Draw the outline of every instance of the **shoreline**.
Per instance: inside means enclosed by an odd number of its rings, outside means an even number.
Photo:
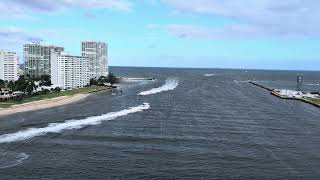
[[[54,98],[42,100],[26,103],[21,104],[17,105],[14,105],[8,108],[0,108],[0,116],[12,115],[13,114],[18,113],[31,111],[45,109],[60,106],[68,104],[77,102],[84,99],[90,95],[91,94],[76,94],[78,95],[68,96],[62,96]]]
[[[60,96],[58,97],[46,99],[35,101],[19,104],[13,105],[7,108],[0,108],[0,117],[3,116],[11,115],[17,113],[26,112],[44,109],[56,107],[73,103],[80,101],[88,97],[92,94],[94,94],[103,91],[110,91],[115,88],[106,88],[104,89],[99,89],[88,92],[71,95]]]

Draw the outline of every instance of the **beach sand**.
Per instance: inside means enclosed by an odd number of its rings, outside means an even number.
[[[0,108],[0,116],[9,115],[11,114],[25,112],[30,111],[44,109],[59,106],[71,103],[77,102],[84,99],[90,95],[91,94],[76,94],[78,95],[70,96],[63,96],[55,98],[43,100],[27,103],[26,103],[19,105],[14,105],[8,108]]]

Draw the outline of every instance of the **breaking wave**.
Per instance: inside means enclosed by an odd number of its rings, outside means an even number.
[[[214,76],[217,74],[204,74],[205,77],[209,77]]]
[[[320,83],[309,83],[311,84],[306,84],[309,86],[320,86]]]
[[[178,86],[179,82],[177,79],[167,79],[164,85],[158,88],[156,88],[146,91],[140,93],[137,95],[141,95],[143,96],[159,93],[161,92],[173,90]]]
[[[104,121],[108,121],[123,116],[133,113],[139,112],[150,108],[150,105],[148,103],[144,103],[144,104],[139,106],[133,107],[123,110],[117,112],[113,112],[109,113],[99,116],[88,117],[88,118],[81,120],[69,120],[62,123],[54,123],[50,124],[46,127],[42,128],[32,128],[25,130],[19,131],[15,133],[0,135],[0,143],[7,143],[26,140],[37,136],[41,136],[46,134],[49,133],[58,133],[64,130],[78,129],[82,128],[86,126],[95,125],[99,124]]]

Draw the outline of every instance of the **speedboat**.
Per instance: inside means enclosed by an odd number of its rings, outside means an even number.
[[[148,103],[143,103],[142,106],[144,108],[149,108],[150,106],[150,104]]]

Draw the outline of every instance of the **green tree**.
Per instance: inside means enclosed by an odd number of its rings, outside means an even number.
[[[98,85],[98,81],[96,79],[92,78],[91,80],[90,78],[90,86],[94,85]]]
[[[15,86],[14,90],[25,92],[26,92],[26,89],[28,85],[28,82],[25,76],[20,76],[18,80],[15,82]]]
[[[43,95],[48,94],[51,92],[47,89],[43,89],[41,92],[41,94],[45,94]]]
[[[58,93],[61,91],[61,88],[59,87],[57,87],[53,90]]]
[[[103,87],[104,83],[108,82],[107,81],[107,78],[108,77],[102,76],[98,78],[97,83],[98,85],[102,85]]]
[[[0,79],[0,88],[5,88],[6,86],[6,82],[4,80]]]
[[[10,81],[7,86],[9,88],[12,90],[15,90],[15,83],[12,81]]]
[[[28,95],[32,95],[33,94],[33,90],[37,87],[36,86],[32,80],[31,82],[29,82],[25,90],[26,91]]]
[[[110,83],[112,85],[119,82],[119,80],[113,73],[109,73],[106,79],[106,82]]]
[[[51,82],[51,77],[48,75],[44,75],[40,76],[40,77],[39,81],[40,79],[40,84],[38,85],[43,86],[51,86],[52,85]]]

